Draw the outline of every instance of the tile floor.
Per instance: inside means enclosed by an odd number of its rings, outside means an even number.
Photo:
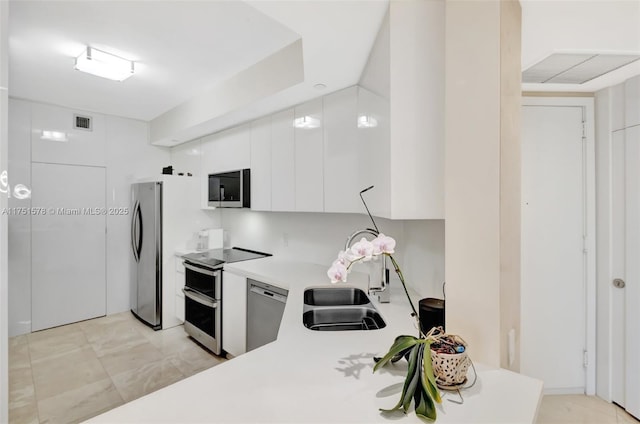
[[[158,332],[153,331],[134,318],[130,312],[127,312],[12,338],[9,344],[9,382],[10,392],[9,413],[10,423],[72,423],[84,420],[218,364],[225,360],[209,353],[189,339],[181,326]],[[640,423],[620,408],[595,397],[576,395],[543,396],[536,424],[589,424]]]
[[[141,323],[129,312],[113,315],[11,338],[9,345],[9,423],[70,423],[84,420],[218,364],[225,360],[206,351],[188,337],[181,326],[156,332]]]
[[[621,423],[638,424],[640,422],[628,414],[621,408],[596,397],[580,395],[548,395],[543,397],[538,414],[537,424],[610,424]]]

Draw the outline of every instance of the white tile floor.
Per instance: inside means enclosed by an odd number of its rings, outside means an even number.
[[[209,353],[188,338],[182,327],[156,332],[143,325],[128,312],[11,338],[9,346],[9,385],[10,389],[9,412],[10,423],[68,423],[79,422],[220,363],[225,360]],[[537,424],[591,424],[640,423],[622,409],[595,397],[576,395],[544,396],[539,411]]]
[[[596,397],[580,395],[548,395],[543,397],[538,415],[537,424],[593,424],[638,423],[638,421],[628,414],[621,408]]]
[[[225,360],[211,354],[189,339],[181,326],[158,332],[152,330],[136,320],[130,312],[126,312],[11,338],[9,345],[9,415],[10,423],[72,423],[84,420],[218,364]]]

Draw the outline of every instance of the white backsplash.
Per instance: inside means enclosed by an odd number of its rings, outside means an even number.
[[[328,267],[336,258],[338,251],[342,250],[348,236],[358,229],[373,227],[367,215],[359,214],[298,213],[290,212],[259,212],[243,209],[218,209],[221,215],[221,223],[225,231],[225,247],[236,246],[271,253],[281,258],[323,264]],[[380,218],[376,218],[379,230],[397,240],[397,254],[394,255],[401,265],[407,283],[423,297],[442,297],[442,283],[444,279],[444,221],[438,220],[394,221]]]

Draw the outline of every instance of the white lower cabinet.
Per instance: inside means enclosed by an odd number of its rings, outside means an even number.
[[[184,294],[182,290],[185,285],[185,271],[184,266],[182,263],[182,258],[176,255],[175,258],[176,267],[175,282],[175,306],[176,316],[181,323],[183,323],[185,318],[185,303]]]
[[[247,283],[245,277],[234,274],[229,271],[224,271],[222,285],[222,349],[233,356],[238,356],[246,352],[247,302]]]

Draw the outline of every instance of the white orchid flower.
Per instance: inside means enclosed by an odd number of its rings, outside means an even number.
[[[336,260],[334,263],[340,263],[347,267],[349,266],[353,259],[349,251],[340,251]]]
[[[387,254],[393,254],[396,244],[395,240],[391,237],[387,236],[381,233],[371,242],[374,248],[374,255]]]
[[[343,264],[337,261],[336,260],[327,273],[327,274],[333,284],[340,282],[347,282],[347,273],[348,275],[347,267]]]
[[[359,260],[361,260],[365,262],[371,260],[373,256],[374,248],[372,242],[363,237],[360,241],[354,244],[353,245],[350,250],[350,253],[354,256]]]

